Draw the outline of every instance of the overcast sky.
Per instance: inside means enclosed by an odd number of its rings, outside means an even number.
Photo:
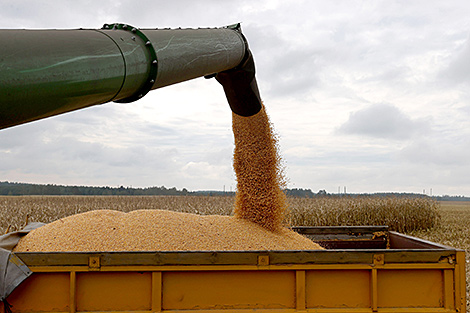
[[[0,28],[100,28],[105,23],[127,23],[141,28],[170,27],[216,27],[240,22],[254,55],[260,92],[278,135],[290,188],[324,189],[331,193],[346,192],[413,192],[470,196],[470,1],[390,1],[293,1],[230,1],[202,0],[194,1],[46,0],[0,0]],[[221,86],[215,81],[202,78],[152,91],[139,101],[128,104],[109,103],[0,131],[0,181],[77,185],[150,187],[161,186],[199,190],[218,189],[234,190],[236,185],[232,167],[233,137],[231,129],[231,113]]]

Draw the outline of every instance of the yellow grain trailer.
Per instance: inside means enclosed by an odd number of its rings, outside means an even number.
[[[25,252],[13,254],[26,264],[33,274],[14,290],[7,299],[12,312],[241,312],[365,312],[465,312],[465,255],[463,251],[390,231],[383,227],[296,227],[295,230],[319,242],[328,249],[313,251],[224,251],[202,252],[195,251],[181,252],[82,252],[43,253]]]

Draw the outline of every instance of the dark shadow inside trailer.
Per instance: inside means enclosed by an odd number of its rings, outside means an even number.
[[[330,250],[339,249],[446,249],[453,249],[453,248],[399,233],[388,230],[388,226],[320,226],[316,227],[304,226],[292,227],[293,230],[316,242],[326,249]]]

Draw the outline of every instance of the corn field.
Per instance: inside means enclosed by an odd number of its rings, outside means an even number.
[[[232,215],[234,204],[234,197],[210,196],[0,196],[0,230],[3,234],[10,225],[9,232],[22,228],[27,221],[35,221],[47,223],[67,216],[92,210],[111,209],[127,212],[140,209],[158,209],[207,215]],[[437,202],[427,198],[377,197],[367,197],[346,197],[288,198],[289,206],[289,211],[286,218],[286,224],[293,226],[377,225],[388,225],[390,229],[402,232],[408,232],[420,230],[426,230],[438,225],[440,218]]]
[[[301,226],[342,226],[365,225],[388,225],[390,230],[406,233],[417,230],[425,230],[430,229],[439,224],[440,216],[438,210],[438,202],[428,198],[378,197],[370,197],[366,196],[354,197],[343,196],[345,197],[289,198],[290,206],[290,211],[288,217],[288,221],[290,225]]]

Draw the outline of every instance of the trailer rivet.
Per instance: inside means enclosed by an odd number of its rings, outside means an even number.
[[[155,81],[153,78],[151,81],[150,79],[150,83],[153,83],[151,84],[155,83]]]
[[[100,270],[100,257],[98,256],[90,256],[88,262],[89,270],[94,271]]]
[[[133,36],[132,35],[131,40],[135,41],[137,39],[135,38],[137,37]]]
[[[157,64],[159,62],[157,60],[153,60],[152,63],[153,64]]]
[[[122,29],[123,28],[125,30],[127,30],[128,26],[127,25],[123,25]]]
[[[134,33],[138,30],[136,28],[132,28],[131,32],[132,31]]]
[[[144,44],[147,46],[151,45],[151,43],[152,42],[148,41]]]
[[[269,256],[267,255],[261,255],[259,256],[258,257],[258,266],[265,266],[269,265],[270,261],[269,260]]]
[[[384,265],[385,258],[384,254],[375,254],[373,257],[373,264],[376,265]]]

